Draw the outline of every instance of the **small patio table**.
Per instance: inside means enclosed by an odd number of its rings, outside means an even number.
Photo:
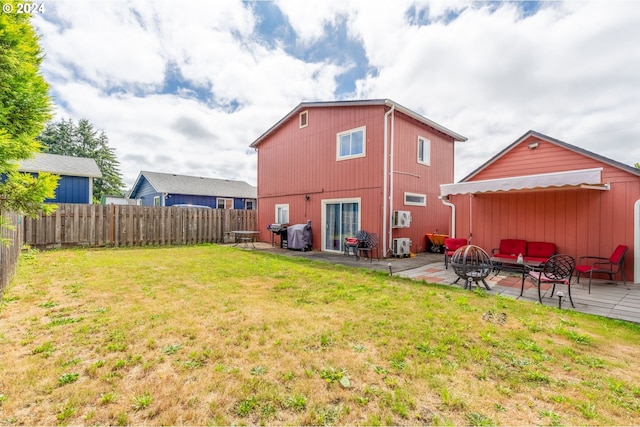
[[[523,296],[525,278],[529,271],[544,268],[544,262],[524,259],[523,261],[519,263],[516,258],[494,256],[490,258],[494,270],[504,270],[510,272],[518,273],[522,275],[521,290],[520,296]],[[542,303],[541,297],[539,297],[540,303]]]
[[[260,233],[259,231],[250,231],[238,230],[230,232],[234,234],[235,242],[234,246],[238,246],[239,242],[244,242],[244,248],[247,248],[249,241],[255,249],[255,240]]]

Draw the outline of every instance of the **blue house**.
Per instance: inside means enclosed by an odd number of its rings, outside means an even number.
[[[93,179],[103,177],[95,159],[44,153],[37,153],[32,158],[22,161],[19,166],[19,171],[27,173],[37,174],[41,172],[47,172],[61,176],[60,177],[54,198],[45,200],[45,202],[56,203],[70,203],[91,204],[93,191]]]
[[[142,171],[139,175],[127,197],[131,199],[135,199],[138,205],[151,206],[171,206],[181,204],[187,204],[205,206],[221,209],[246,209],[251,210],[256,208],[257,188],[242,181],[238,181],[172,174]]]

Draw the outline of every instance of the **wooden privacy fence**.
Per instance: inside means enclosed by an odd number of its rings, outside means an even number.
[[[22,218],[19,214],[4,212],[0,212],[0,214],[7,223],[13,226],[10,228],[3,227],[0,232],[1,237],[3,242],[0,245],[0,300],[4,291],[13,277],[15,273],[22,245],[23,235],[21,223]]]
[[[221,243],[229,241],[231,230],[257,230],[257,218],[255,210],[210,209],[195,208],[117,205],[60,204],[53,214],[40,216],[34,219],[28,217],[24,221],[24,242],[34,247],[41,248],[84,246],[92,247],[109,246],[178,245],[205,243]]]

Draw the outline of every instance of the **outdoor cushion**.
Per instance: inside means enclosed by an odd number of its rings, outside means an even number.
[[[527,241],[518,239],[502,239],[500,243],[499,254],[495,255],[500,256],[511,255],[517,257],[519,253],[525,255],[527,251]]]
[[[555,254],[556,250],[556,246],[554,243],[544,242],[528,242],[527,247],[526,258],[540,258],[545,260]]]

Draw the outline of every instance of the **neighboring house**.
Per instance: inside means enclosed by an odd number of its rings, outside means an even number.
[[[37,153],[31,158],[20,162],[19,171],[37,174],[41,172],[47,172],[61,176],[60,177],[54,198],[45,200],[46,202],[55,203],[70,203],[91,204],[93,199],[93,179],[102,177],[101,171],[94,159],[53,154],[43,153]]]
[[[222,209],[256,209],[256,188],[243,181],[237,181],[144,171],[141,171],[127,197],[131,199],[135,199],[138,205],[151,206],[170,206],[180,204],[190,204]]]
[[[592,255],[609,257],[617,245],[623,244],[629,247],[626,257],[625,272],[627,280],[640,281],[640,255],[637,250],[640,245],[640,170],[533,131],[529,131],[458,183],[441,185],[441,195],[452,204],[452,233],[458,237],[471,238],[471,242],[489,251],[498,246],[501,239],[514,238],[532,241],[546,241],[556,243],[558,252],[577,257]]]
[[[304,224],[310,219],[313,232],[313,249],[341,253],[345,237],[353,236],[359,228],[379,235],[381,255],[390,256],[395,244],[412,252],[422,252],[426,249],[425,234],[448,229],[449,211],[438,199],[440,182],[452,182],[454,174],[454,143],[466,138],[390,100],[374,100],[301,103],[251,144],[258,151],[258,222],[262,240],[271,240],[267,227],[270,223]],[[407,238],[413,242],[409,247]]]

